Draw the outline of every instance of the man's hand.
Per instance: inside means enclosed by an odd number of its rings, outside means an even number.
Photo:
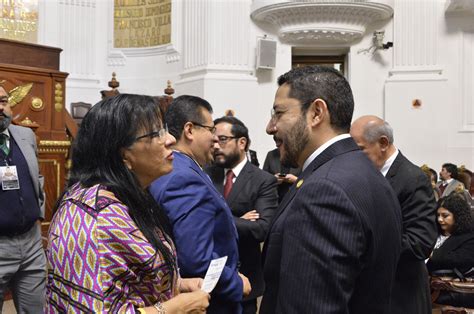
[[[240,278],[241,277],[243,284],[243,295],[244,297],[249,295],[251,291],[251,285],[247,277],[240,273],[239,274]]]
[[[256,210],[252,210],[239,217],[241,218],[252,221],[257,221],[255,220],[259,219],[259,214]]]

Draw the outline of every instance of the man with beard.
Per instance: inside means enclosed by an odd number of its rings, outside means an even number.
[[[218,191],[222,193],[232,211],[239,236],[240,271],[249,278],[252,289],[251,294],[245,298],[242,304],[244,314],[254,314],[258,311],[256,299],[263,294],[264,288],[263,274],[261,264],[261,251],[260,244],[265,238],[272,218],[277,205],[278,197],[276,188],[277,184],[276,180],[273,176],[257,167],[247,160],[246,153],[249,147],[250,141],[247,128],[238,118],[225,116],[214,121],[218,143],[217,147],[214,153],[214,165],[206,169]]]
[[[373,165],[348,134],[354,106],[352,93],[348,81],[335,69],[318,66],[303,67],[296,68],[279,77],[271,118],[266,129],[268,134],[273,135],[281,157],[282,164],[289,167],[301,167],[302,172],[298,179],[285,196],[277,211],[264,246],[264,275],[266,287],[259,313],[388,313],[391,288],[401,246],[401,221],[400,208],[396,197],[389,184]]]
[[[351,126],[350,134],[356,142],[391,185],[397,196],[402,210],[403,231],[402,236],[402,249],[397,268],[391,299],[391,309],[390,313],[395,314],[415,313],[420,314],[432,314],[428,274],[424,260],[428,258],[434,246],[438,234],[436,222],[436,212],[437,208],[432,187],[427,177],[420,168],[409,161],[397,148],[394,144],[393,130],[387,122],[378,117],[369,115],[358,118]]]
[[[8,95],[4,88],[0,85],[0,180],[1,184],[0,195],[0,310],[3,305],[4,294],[7,288],[12,292],[17,313],[43,313],[46,273],[45,257],[41,237],[40,220],[44,218],[44,197],[36,155],[36,139],[34,133],[28,128],[11,125],[12,111],[8,102]]]
[[[211,300],[207,313],[241,313],[242,309],[240,303],[244,297],[250,293],[251,288],[247,277],[239,273],[237,267],[239,258],[238,249],[238,236],[231,211],[224,200],[202,168],[213,161],[213,153],[217,144],[216,129],[212,120],[212,107],[207,101],[198,97],[184,95],[174,99],[165,115],[165,120],[170,132],[176,139],[173,156],[173,171],[169,174],[161,177],[151,184],[150,191],[155,199],[166,212],[171,223],[178,257],[181,277],[204,277],[210,264],[211,260],[227,256],[227,261],[216,287],[211,294]]]

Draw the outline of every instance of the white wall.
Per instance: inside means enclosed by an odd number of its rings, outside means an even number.
[[[277,87],[276,78],[291,68],[291,47],[278,41],[276,66],[273,70],[255,70],[255,55],[257,38],[264,35],[279,40],[271,25],[255,24],[250,17],[252,0],[174,0],[172,15],[172,44],[162,48],[121,50],[113,49],[113,0],[40,0],[39,43],[63,48],[60,70],[71,73],[67,82],[67,103],[79,101],[94,103],[100,99],[99,91],[105,89],[113,71],[117,73],[121,92],[162,95],[167,80],[172,80],[177,95],[192,94],[206,98],[214,107],[214,117],[219,117],[228,109],[233,109],[249,128],[252,144],[262,164],[267,151],[274,148],[273,140],[264,132]],[[474,170],[474,95],[474,16],[455,16],[445,13],[445,0],[394,0],[394,18],[371,24],[364,37],[350,47],[348,58],[348,78],[352,87],[356,103],[354,118],[368,113],[385,117],[394,128],[396,145],[416,164],[426,163],[438,171],[443,162],[450,161]],[[394,41],[394,48],[364,55],[358,51],[371,45],[373,30],[385,29],[385,41]],[[422,105],[419,109],[412,106],[413,99],[421,99]]]

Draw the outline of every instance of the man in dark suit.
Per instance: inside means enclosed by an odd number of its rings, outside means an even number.
[[[285,196],[277,211],[264,246],[264,275],[266,287],[261,306],[261,313],[388,313],[391,288],[401,245],[401,224],[400,209],[395,194],[386,180],[376,169],[348,134],[353,111],[353,98],[349,84],[339,72],[331,68],[316,66],[293,69],[279,78],[271,119],[265,130],[273,136],[280,153],[283,165],[302,168],[301,175]]]
[[[46,272],[46,261],[41,238],[40,220],[44,219],[44,194],[42,186],[42,179],[40,175],[36,153],[36,138],[31,129],[18,126],[11,125],[12,111],[8,102],[8,95],[4,88],[0,86],[0,310],[2,309],[4,294],[7,288],[12,292],[17,313],[43,313]]]
[[[393,130],[387,122],[375,116],[363,116],[356,120],[352,125],[350,134],[359,146],[367,155],[390,183],[398,198],[401,207],[403,231],[402,236],[402,249],[397,268],[391,301],[391,313],[398,313],[403,314],[410,313],[431,314],[431,299],[428,276],[424,261],[430,254],[437,239],[436,213],[437,207],[432,187],[427,177],[420,168],[412,163],[395,147],[394,142]]]
[[[232,212],[239,236],[240,272],[249,278],[252,289],[251,294],[242,301],[243,313],[248,314],[255,314],[257,310],[257,297],[263,295],[264,287],[263,274],[261,264],[261,251],[260,244],[266,237],[272,217],[277,206],[278,199],[276,187],[277,183],[273,176],[257,167],[247,160],[246,154],[250,141],[247,128],[238,118],[225,116],[214,121],[218,142],[218,146],[214,153],[214,165],[206,169],[218,191],[222,192]]]
[[[150,188],[151,193],[167,214],[173,229],[174,240],[177,251],[181,277],[204,277],[212,259],[227,256],[227,261],[219,280],[211,295],[211,300],[207,313],[228,313],[237,314],[242,312],[240,302],[250,291],[250,285],[248,279],[238,272],[238,236],[231,211],[222,196],[215,188],[207,174],[201,168],[213,161],[213,154],[217,141],[214,124],[212,120],[212,107],[207,101],[198,97],[183,95],[173,100],[166,113],[165,121],[171,134],[175,137],[177,141],[174,147],[173,171],[169,174],[161,177],[153,182]]]

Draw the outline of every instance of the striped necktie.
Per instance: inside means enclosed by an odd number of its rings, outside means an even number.
[[[0,135],[0,149],[5,153],[3,154],[8,155],[10,150],[9,149],[7,145],[8,137],[9,136],[3,133],[1,134]]]

